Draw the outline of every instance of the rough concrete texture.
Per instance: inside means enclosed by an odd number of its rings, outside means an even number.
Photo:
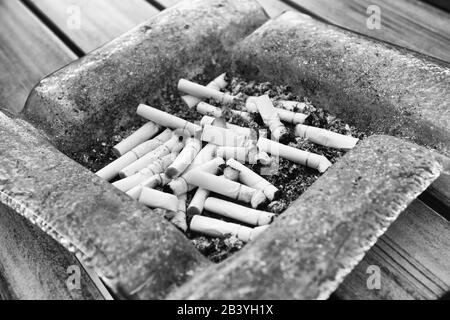
[[[37,300],[102,300],[102,296],[76,258],[63,247],[37,227],[33,225],[26,219],[0,203],[0,299]],[[80,272],[80,286],[71,287],[67,285],[70,280],[73,271],[68,269],[72,266],[76,266]]]
[[[1,156],[0,175],[0,203],[28,219],[71,251],[82,255],[82,259],[87,265],[95,268],[119,296],[131,298],[162,298],[171,287],[181,284],[192,275],[194,269],[208,263],[180,232],[155,211],[150,211],[68,158],[46,142],[33,127],[21,120],[13,120],[0,113],[0,152]]]
[[[267,23],[241,42],[234,52],[235,70],[246,77],[290,85],[297,94],[309,97],[315,105],[329,110],[339,117],[363,130],[370,132],[388,134],[409,139],[419,144],[434,148],[449,157],[450,153],[450,68],[444,64],[413,52],[362,36],[319,21],[297,12],[288,12]]]
[[[41,81],[31,93],[23,112],[23,117],[40,129],[44,130],[53,144],[64,153],[69,154],[89,145],[98,138],[111,134],[112,128],[120,126],[126,127],[133,121],[138,104],[150,98],[156,98],[162,89],[168,87],[175,90],[178,80],[182,77],[191,78],[203,74],[211,78],[230,69],[230,52],[234,44],[268,20],[263,8],[254,0],[197,0],[185,1],[174,7],[164,11],[126,34]]]
[[[344,278],[363,257],[365,252],[370,248],[404,209],[439,176],[442,171],[449,169],[449,160],[441,157],[435,158],[433,153],[420,146],[389,136],[373,136],[361,142],[353,151],[345,156],[314,184],[264,233],[253,243],[234,256],[222,263],[208,268],[172,294],[168,298],[187,299],[327,299]]]

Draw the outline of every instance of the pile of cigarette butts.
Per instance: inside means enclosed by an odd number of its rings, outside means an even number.
[[[246,165],[258,164],[270,167],[274,157],[280,157],[324,173],[332,164],[326,157],[297,149],[288,145],[290,139],[286,124],[295,126],[295,135],[326,147],[348,150],[354,148],[358,139],[322,129],[304,125],[308,115],[301,112],[304,104],[296,101],[276,101],[277,108],[268,96],[248,97],[241,104],[243,110],[229,110],[239,97],[221,91],[227,87],[227,75],[223,74],[207,85],[203,86],[183,79],[179,81],[178,90],[186,95],[181,98],[188,108],[194,109],[204,117],[199,123],[193,123],[144,104],[138,105],[137,114],[150,121],[112,149],[119,158],[95,174],[105,180],[114,181],[113,185],[134,199],[151,208],[159,208],[170,212],[169,219],[179,229],[217,238],[235,237],[243,242],[250,242],[269,227],[276,215],[260,210],[269,202],[277,200],[281,192],[273,185]],[[257,133],[252,129],[228,123],[224,118],[224,112],[249,120],[257,113],[270,133],[271,140],[263,133]],[[236,222],[232,223],[202,215],[204,210]],[[190,191],[194,195],[188,206],[187,201]],[[203,101],[215,101],[218,107]],[[192,216],[189,226],[187,216]]]

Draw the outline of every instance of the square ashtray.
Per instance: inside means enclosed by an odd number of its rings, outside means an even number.
[[[449,68],[429,58],[331,26],[299,13],[287,12],[271,21],[255,0],[198,0],[184,2],[159,14],[126,34],[44,79],[32,90],[21,118],[13,119],[1,115],[0,201],[34,223],[94,268],[107,285],[120,297],[147,299],[180,298],[207,299],[326,299],[401,212],[438,177],[447,177],[449,172]],[[286,210],[261,236],[230,258],[218,264],[213,264],[200,254],[185,236],[156,212],[138,203],[71,159],[87,146],[94,145],[116,130],[133,126],[138,103],[159,99],[168,91],[176,92],[177,79],[212,78],[225,71],[242,78],[289,85],[296,94],[309,97],[315,106],[321,107],[367,133],[368,137],[338,161]]]

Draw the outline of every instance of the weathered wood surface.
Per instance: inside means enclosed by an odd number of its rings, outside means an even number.
[[[336,293],[337,296],[343,299],[437,299],[443,296],[450,288],[450,272],[448,262],[450,258],[450,224],[419,200],[415,200],[401,215],[368,253],[364,259],[345,280]],[[370,266],[379,267],[381,272],[380,281],[380,287],[369,289],[367,283],[372,273],[368,273]]]
[[[76,58],[76,55],[72,52],[44,25],[22,4],[16,0],[1,0],[0,6],[0,107],[13,112],[18,113],[23,107],[29,93],[35,84],[43,77],[68,63]]]
[[[159,12],[160,11],[144,0],[56,0],[25,0],[29,3],[33,5],[49,19],[80,48],[85,53],[86,53],[121,35]]]
[[[337,25],[366,35],[404,47],[438,58],[445,61],[450,61],[450,14],[418,0],[398,0],[394,1],[386,0],[292,0],[284,2],[293,3],[317,16]],[[367,26],[368,17],[367,8],[372,5],[377,5],[381,11],[381,28],[370,30]]]

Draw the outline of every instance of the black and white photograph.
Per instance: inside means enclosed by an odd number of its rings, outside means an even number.
[[[83,301],[140,300],[163,303],[165,316],[177,319],[228,318],[277,318],[288,312],[281,301],[301,311],[301,301],[321,300],[337,306],[343,300],[445,301],[450,299],[450,0],[0,0],[0,301]]]

